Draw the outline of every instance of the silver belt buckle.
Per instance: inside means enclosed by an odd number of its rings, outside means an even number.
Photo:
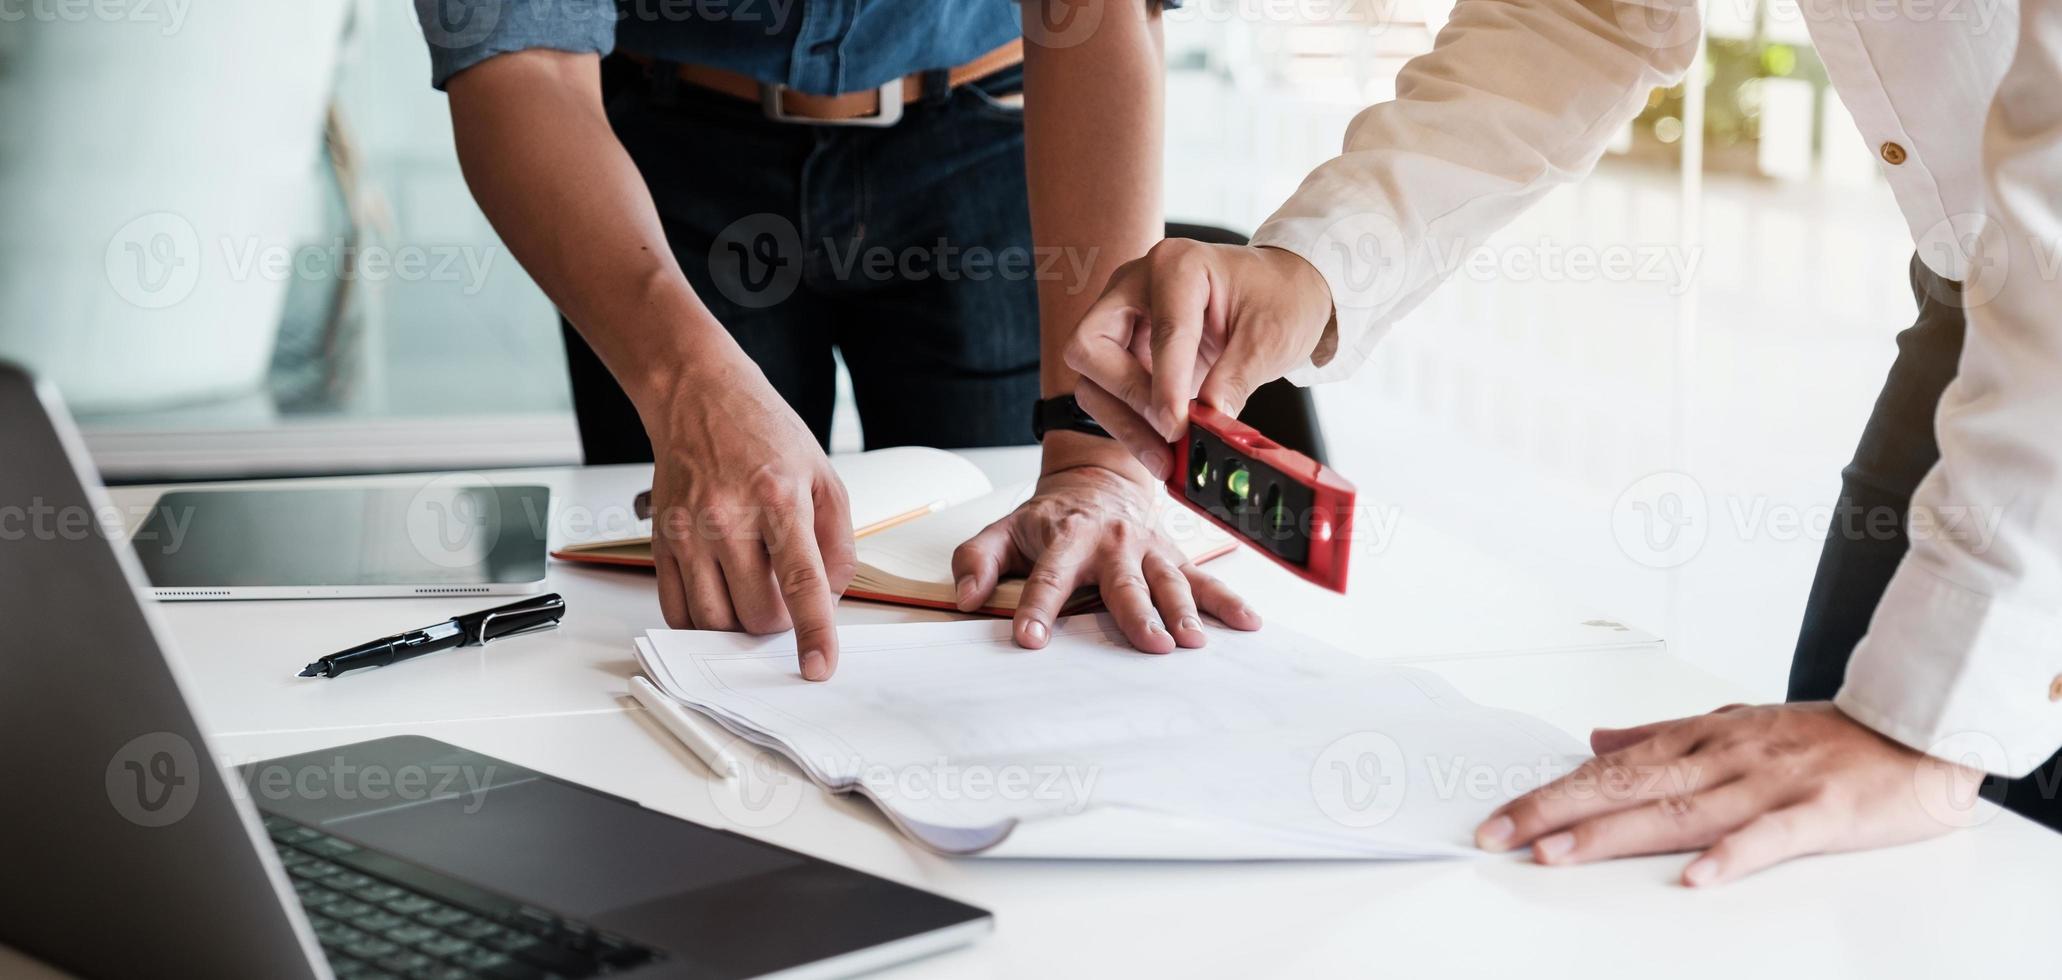
[[[877,88],[879,102],[875,115],[841,119],[820,119],[792,116],[783,111],[781,95],[789,89],[785,85],[761,84],[760,89],[762,111],[768,119],[780,122],[813,125],[838,126],[888,127],[896,124],[903,115],[903,78],[897,76]]]

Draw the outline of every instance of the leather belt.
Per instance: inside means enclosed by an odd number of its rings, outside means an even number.
[[[795,91],[783,85],[765,83],[744,74],[707,66],[680,64],[675,71],[682,82],[744,100],[758,102],[769,120],[821,125],[890,126],[899,121],[904,106],[923,97],[923,79],[927,72],[917,72],[893,79],[875,89],[834,95],[819,95]],[[1023,62],[1022,39],[1015,39],[966,63],[946,70],[948,87],[957,87]],[[624,56],[650,68],[657,59],[628,51]]]

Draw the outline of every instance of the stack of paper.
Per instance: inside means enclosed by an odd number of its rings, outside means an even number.
[[[1257,634],[1211,629],[1207,648],[1157,656],[1132,651],[1107,616],[1062,620],[1045,650],[1014,647],[1005,621],[843,627],[841,664],[834,680],[816,685],[798,677],[792,634],[772,637],[693,631],[653,631],[638,643],[639,660],[655,686],[745,739],[787,756],[825,788],[868,795],[910,837],[941,852],[992,856],[1150,859],[1415,858],[1469,854],[1471,829],[1498,803],[1567,771],[1585,755],[1573,738],[1528,716],[1477,706],[1427,671],[1374,664],[1272,625]]]

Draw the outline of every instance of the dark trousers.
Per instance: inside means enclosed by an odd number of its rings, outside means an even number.
[[[1790,701],[1830,700],[1842,683],[1850,654],[1867,631],[1871,615],[1908,548],[1905,520],[1913,492],[1940,456],[1932,424],[1941,393],[1955,376],[1965,334],[1959,284],[1937,277],[1915,257],[1910,266],[1911,285],[1920,308],[1915,324],[1897,335],[1899,352],[1849,465],[1843,471],[1843,488],[1814,579],[1792,664],[1788,693]],[[2062,754],[2057,754],[2029,776],[2015,780],[1991,779],[1984,792],[2005,806],[2062,831]]]
[[[677,262],[695,291],[798,415],[827,446],[836,394],[834,348],[846,362],[867,448],[917,444],[953,448],[1029,443],[1029,409],[1039,394],[1036,276],[1070,276],[1070,264],[1034,255],[1026,199],[1021,110],[998,98],[1021,88],[1021,71],[1013,68],[952,90],[939,78],[892,128],[819,126],[769,121],[758,105],[679,83],[670,75],[611,58],[605,76],[607,111],[615,133],[644,176]],[[566,335],[575,404],[589,463],[651,460],[650,447],[630,405],[591,350],[568,325]],[[683,325],[652,323],[655,332]]]

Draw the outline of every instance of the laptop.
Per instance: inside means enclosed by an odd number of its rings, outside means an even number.
[[[0,943],[79,976],[237,978],[831,977],[865,971],[964,944],[992,930],[991,915],[966,904],[732,833],[672,818],[598,791],[433,739],[398,735],[225,770],[218,767],[148,604],[133,556],[98,530],[97,519],[111,512],[58,400],[21,370],[0,362],[0,743],[8,757],[0,821]]]

